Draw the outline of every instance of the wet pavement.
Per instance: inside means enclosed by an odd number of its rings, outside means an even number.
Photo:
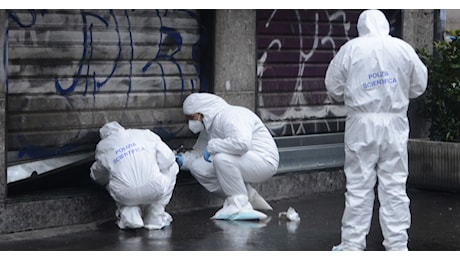
[[[119,230],[113,221],[79,226],[0,235],[0,250],[5,251],[330,251],[332,247],[340,242],[340,221],[344,206],[344,198],[343,191],[312,194],[301,198],[287,199],[270,202],[274,211],[265,211],[270,217],[266,222],[240,221],[214,221],[210,218],[218,208],[214,208],[182,213],[171,213],[174,219],[172,225],[161,230]],[[460,193],[433,191],[410,188],[408,192],[411,202],[412,223],[409,233],[409,250],[414,251],[460,251]],[[377,214],[377,207],[375,207],[372,226],[367,241],[367,251],[383,251],[382,240]],[[287,211],[289,207],[293,208],[301,218],[298,222],[287,221],[279,218],[277,213]]]

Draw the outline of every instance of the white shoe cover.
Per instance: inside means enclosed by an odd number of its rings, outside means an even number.
[[[224,201],[224,206],[215,213],[213,217],[211,217],[211,219],[230,220],[232,216],[238,213],[242,208],[236,206],[236,205],[225,203],[228,199]]]
[[[155,205],[153,204],[148,206],[144,209],[146,214],[145,213],[144,222],[144,228],[152,230],[153,229],[162,229],[162,228],[170,225],[173,220],[172,216],[164,210],[164,207],[160,205]]]
[[[357,248],[352,247],[348,247],[343,244],[338,244],[340,245],[333,246],[332,251],[364,251]]]
[[[264,198],[258,193],[256,192],[249,201],[254,209],[265,210],[273,210],[273,209],[268,202],[266,202]]]
[[[247,196],[243,195],[232,196],[227,198],[224,202],[224,206],[219,210],[215,214],[211,219],[222,220],[264,220],[268,216],[261,212],[254,210],[251,205],[248,201]]]
[[[142,213],[140,207],[134,206],[122,206],[117,210],[116,215],[118,219],[117,222],[117,226],[121,229],[134,229],[141,228],[145,225],[142,219],[141,214]]]
[[[268,218],[269,217],[265,214],[256,210],[244,210],[236,213],[230,214],[228,214],[222,213],[220,209],[211,219],[220,220],[230,220],[234,221],[239,220],[264,220]]]
[[[263,210],[273,210],[273,209],[267,201],[250,185],[248,184],[246,184],[246,186],[250,203],[254,209]]]
[[[171,224],[173,220],[171,216],[171,215],[166,212],[165,212],[160,215],[155,216],[155,217],[145,221],[145,223],[144,228],[149,229],[161,229]]]

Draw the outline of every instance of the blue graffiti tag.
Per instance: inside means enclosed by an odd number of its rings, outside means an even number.
[[[101,22],[107,27],[109,26],[108,22],[100,16],[96,14],[88,12],[82,10],[81,15],[83,23],[83,50],[82,57],[80,60],[77,74],[71,85],[65,89],[61,86],[57,77],[55,79],[55,86],[57,91],[62,94],[73,92],[79,81],[81,77],[81,73],[86,56],[88,45],[90,49],[89,61],[87,66],[85,88],[84,95],[86,95],[88,88],[88,81],[90,73],[90,69],[93,53],[93,23],[88,24],[88,17],[92,17],[96,18]],[[118,62],[121,56],[121,39],[119,30],[118,26],[118,22],[112,10],[109,11],[113,19],[115,24],[115,29],[117,33],[118,39],[118,53],[111,71],[109,75],[101,82],[96,81],[96,74],[94,71],[92,76],[93,82],[93,94],[95,94],[99,88],[106,84],[115,72]],[[88,30],[90,40],[88,44]]]
[[[114,60],[114,64],[110,73],[103,81],[96,81],[96,71],[91,75],[90,70],[93,54],[93,23],[88,23],[88,17],[95,17],[107,27],[109,26],[109,23],[99,15],[85,11],[81,11],[83,26],[82,30],[83,34],[83,49],[82,54],[75,77],[71,85],[67,87],[63,87],[56,76],[55,81],[55,86],[57,91],[64,95],[74,91],[82,75],[82,69],[87,59],[87,68],[85,78],[86,78],[84,95],[86,95],[88,88],[88,82],[89,78],[93,78],[93,95],[110,80],[114,73],[121,58],[122,48],[122,43],[117,18],[111,9],[110,14],[113,19],[118,39],[118,51],[117,56]],[[163,65],[160,61],[165,60],[173,62],[177,68],[181,82],[181,90],[183,91],[185,88],[182,69],[174,56],[182,50],[183,43],[181,34],[175,29],[170,27],[164,26],[161,13],[157,10],[156,12],[161,24],[159,31],[160,33],[160,40],[158,44],[158,50],[153,58],[143,66],[142,71],[144,73],[150,68],[153,63],[157,64],[161,71],[161,75],[163,82],[163,88],[165,92],[167,89]],[[131,47],[129,64],[130,62],[129,85],[127,93],[130,94],[132,83],[132,64],[134,57],[134,45],[132,37],[131,26],[128,13],[125,10],[125,15],[128,22],[128,29],[130,37],[130,47]],[[168,53],[170,45],[176,47],[172,53]],[[163,14],[165,16],[169,13],[166,11]],[[89,48],[89,57],[86,56]],[[167,45],[168,49],[163,47]]]
[[[160,27],[160,40],[158,46],[158,50],[154,58],[147,62],[142,70],[144,74],[151,66],[154,62],[159,65],[162,73],[163,83],[164,90],[166,90],[166,83],[164,77],[165,77],[163,68],[161,63],[157,61],[163,60],[167,60],[171,61],[175,64],[178,69],[181,80],[181,90],[183,91],[185,87],[181,69],[180,65],[176,61],[174,55],[180,51],[182,47],[182,38],[179,32],[172,28],[163,25],[162,17],[157,9],[157,15],[160,21],[161,26]],[[163,44],[164,42],[168,43],[171,42],[176,45],[176,49],[170,54],[161,54]],[[167,34],[164,40],[163,38],[163,34]]]
[[[53,43],[54,37],[62,35],[70,35],[69,39],[58,39],[58,43],[74,41],[73,37],[77,36],[78,52],[68,52],[61,60],[75,55],[71,63],[71,77],[68,82],[63,74],[56,73],[48,78],[50,86],[59,94],[69,99],[73,98],[70,94],[81,88],[83,95],[91,94],[95,96],[104,86],[108,87],[110,80],[115,81],[115,77],[119,71],[125,68],[127,72],[122,74],[127,77],[124,82],[129,80],[126,103],[131,92],[133,76],[154,69],[159,70],[163,84],[163,90],[167,91],[167,80],[169,73],[165,64],[169,64],[181,82],[181,90],[184,91],[187,83],[194,89],[196,84],[195,80],[190,78],[190,83],[184,79],[184,69],[180,64],[180,55],[184,50],[184,41],[188,38],[183,38],[180,30],[174,27],[175,22],[172,18],[173,25],[167,24],[166,16],[172,16],[173,12],[183,12],[196,19],[196,23],[200,24],[199,17],[192,11],[185,10],[163,11],[156,11],[156,20],[153,28],[158,28],[153,32],[160,38],[154,44],[157,49],[151,51],[146,61],[142,56],[140,67],[141,71],[136,71],[134,50],[136,31],[132,29],[139,25],[134,16],[136,10],[80,10],[55,12],[46,10],[23,10],[19,11],[7,10],[10,25],[6,30],[4,40],[3,59],[6,87],[8,93],[8,33],[14,31],[22,36],[29,32],[38,35],[38,44],[45,43],[38,50],[44,49],[48,50],[54,48],[52,44],[46,45],[48,40]],[[61,154],[77,149],[80,145],[69,144],[62,147],[46,148],[26,145],[27,141],[19,136],[19,142],[22,147],[19,153],[19,157],[27,156],[37,158]],[[113,39],[113,54],[108,62],[107,72],[103,75],[98,69],[98,38],[100,30],[106,30]],[[201,39],[199,37],[193,46],[191,56],[194,61],[199,57],[197,48]],[[52,53],[43,71],[47,70],[54,58]],[[165,129],[163,134],[169,137],[178,134]],[[31,44],[20,37],[16,40],[18,44]],[[195,62],[194,67],[196,72],[199,76],[199,62]],[[123,54],[126,54],[126,67],[122,67]],[[42,82],[32,86],[45,87]],[[61,22],[61,18],[64,26],[52,24]],[[158,64],[158,67],[150,68],[153,63]],[[39,57],[43,54],[38,52],[33,54]],[[58,28],[58,32],[54,33],[53,28]],[[59,71],[64,66],[59,63]],[[144,41],[139,45],[143,48]],[[17,27],[25,29],[20,31]],[[89,140],[85,137],[85,141]]]

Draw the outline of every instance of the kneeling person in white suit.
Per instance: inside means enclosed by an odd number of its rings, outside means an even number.
[[[172,223],[172,216],[166,212],[165,208],[171,198],[179,169],[175,161],[175,156],[171,149],[163,142],[159,136],[147,129],[126,129],[117,122],[108,122],[99,131],[101,140],[97,145],[95,153],[95,161],[91,168],[90,176],[97,183],[105,186],[117,205],[116,215],[117,219],[117,224],[120,229],[134,228],[160,229]]]

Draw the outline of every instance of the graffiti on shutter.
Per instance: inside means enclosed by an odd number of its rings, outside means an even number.
[[[188,134],[181,106],[186,95],[199,88],[199,42],[200,38],[199,13],[195,10],[8,10],[7,62],[7,127],[8,163],[30,159],[42,158],[80,151],[92,151],[99,140],[99,128],[108,121],[117,121],[127,128],[144,128],[153,130],[165,140]]]
[[[274,136],[284,136],[344,132],[345,108],[342,104],[334,102],[328,97],[324,83],[324,78],[329,62],[342,44],[357,36],[356,24],[361,10],[296,10],[285,9],[281,10],[257,10],[257,18],[258,62],[257,67],[258,89],[257,112],[271,131]],[[391,35],[400,36],[400,10],[383,10],[391,24]]]

